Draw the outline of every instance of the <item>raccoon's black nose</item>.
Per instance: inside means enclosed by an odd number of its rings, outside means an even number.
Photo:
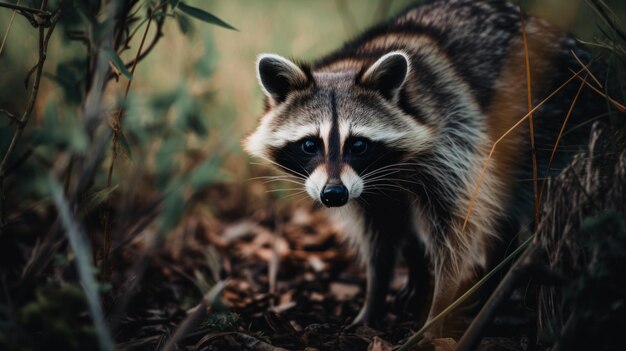
[[[342,206],[347,203],[349,195],[348,190],[343,184],[326,184],[323,188],[321,192],[321,200],[324,205],[328,207],[337,207]]]

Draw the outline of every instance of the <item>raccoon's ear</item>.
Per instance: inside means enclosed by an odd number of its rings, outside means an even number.
[[[357,84],[376,90],[389,99],[394,99],[402,87],[408,75],[410,68],[408,56],[404,53],[399,51],[395,51],[386,54],[379,59],[368,68],[361,74],[357,76]]]
[[[257,77],[266,95],[276,103],[280,103],[284,102],[288,94],[292,91],[308,87],[312,82],[312,78],[308,70],[300,67],[286,58],[273,54],[260,54],[257,60]]]

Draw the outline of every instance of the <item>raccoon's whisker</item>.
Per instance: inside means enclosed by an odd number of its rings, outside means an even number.
[[[283,196],[281,199],[285,199],[303,195],[303,193],[306,193],[305,191],[300,191],[302,192],[297,192]],[[308,197],[308,194],[305,194],[304,197],[304,198]]]
[[[381,159],[389,154],[389,152],[385,152],[368,165],[364,170],[359,173],[359,176],[362,176],[368,169],[374,165]]]
[[[372,176],[363,177],[361,178],[365,181],[369,181],[377,179],[384,177],[386,177],[407,171],[408,173],[408,170],[404,169],[391,169],[386,172],[379,172],[379,173]]]
[[[368,206],[370,206],[369,202],[367,202],[364,198],[360,197],[356,198],[357,202],[361,202]]]
[[[386,179],[382,179],[379,181],[364,183],[364,189],[367,189],[369,187],[384,187],[396,189],[399,188],[410,193],[415,195],[415,192],[409,189],[402,185],[402,183],[397,183],[398,181],[421,186],[425,188],[425,186],[422,182],[409,180],[390,178]]]
[[[415,194],[414,191],[408,188],[402,184],[400,183],[386,182],[388,183],[368,184],[367,187],[382,187],[398,189],[399,188],[403,190],[412,194]]]
[[[400,190],[411,192],[410,190],[405,187],[403,187],[399,185],[387,183],[388,184],[378,184],[373,187],[380,188],[387,188],[402,189]]]
[[[380,183],[387,182],[401,182],[413,184],[420,185],[424,186],[424,183],[420,181],[416,180],[407,179],[395,178],[388,178],[380,176],[382,177],[374,179],[373,179],[366,181],[364,181],[364,185]]]
[[[300,185],[304,186],[305,185],[303,181],[292,179],[270,179],[272,180],[267,180],[263,181],[263,184],[267,184],[275,182],[286,182]]]
[[[383,166],[376,169],[371,172],[374,172],[386,169],[391,167],[402,166],[417,166],[421,165],[421,163],[413,162],[398,162],[400,163],[396,163]],[[360,173],[362,174],[366,174],[368,173],[362,172]]]
[[[388,171],[387,173],[383,172],[377,172],[376,174],[372,173],[373,174],[368,174],[367,176],[361,177],[363,180],[376,179],[380,177],[383,177],[387,175],[396,174],[405,171],[409,171],[408,169],[404,169],[398,168],[400,169],[395,169],[385,170]]]
[[[297,177],[287,174],[283,175],[265,176],[261,176],[249,178],[249,180],[270,179],[277,179],[294,178],[299,179],[301,178]]]
[[[406,170],[408,170],[406,171],[413,170],[407,166],[418,166],[421,164],[415,163],[395,163],[397,164],[393,164],[385,166],[364,174],[361,171],[361,177],[364,178],[378,173],[383,172],[392,168],[396,168]],[[401,167],[404,166],[406,167]]]
[[[288,158],[293,161],[297,163],[301,168],[306,174],[307,177],[311,175],[310,174],[300,162],[301,161],[300,159],[295,157],[291,155],[289,155]]]
[[[376,187],[371,187],[370,189],[374,190],[367,193],[374,194],[380,194],[394,201],[401,201],[389,195],[389,191],[387,190],[397,190],[395,189],[387,188],[387,189],[384,187],[374,186]]]
[[[362,177],[363,180],[369,180],[390,175],[392,175],[404,172],[409,172],[409,170],[405,169],[388,169],[390,170],[386,170],[383,172],[379,172]]]
[[[267,190],[266,193],[278,192],[287,191],[298,191],[303,192],[305,191],[301,189],[303,188],[280,188],[282,189],[277,189]]]
[[[261,181],[261,183],[266,184],[272,183],[275,182],[281,182],[281,181],[293,183],[297,184],[304,185],[304,181],[298,178],[278,178],[274,179],[266,179]]]
[[[309,198],[308,194],[303,196],[302,196],[298,198],[295,201],[294,199],[293,205],[297,205],[300,202]]]
[[[305,175],[288,167],[282,165],[272,160],[265,157],[259,157],[262,159],[276,166],[281,168],[286,171],[294,173],[299,176],[300,176],[304,179],[308,178],[307,177],[307,175]]]

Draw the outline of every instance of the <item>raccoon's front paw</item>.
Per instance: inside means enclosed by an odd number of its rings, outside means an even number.
[[[362,325],[374,328],[376,328],[380,326],[382,322],[383,316],[378,313],[374,313],[368,309],[363,307],[357,316],[352,322],[349,326],[349,328],[354,328]]]
[[[364,307],[350,324],[348,328],[352,329],[362,325],[370,326],[370,321],[369,314],[366,310]]]
[[[394,300],[392,308],[393,308],[393,311],[400,315],[403,315],[407,313],[411,314],[415,314],[418,310],[419,305],[417,297],[417,291],[415,287],[409,284],[407,284],[399,291]]]
[[[443,324],[441,323],[436,323],[438,324],[432,326],[425,332],[423,337],[418,344],[419,345],[424,345],[431,344],[433,340],[438,339],[443,337]]]

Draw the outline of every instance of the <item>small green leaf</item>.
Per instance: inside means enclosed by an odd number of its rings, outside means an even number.
[[[78,214],[79,218],[82,218],[108,199],[111,194],[118,188],[118,184],[113,185],[113,186],[99,190],[94,193],[90,194],[87,199],[80,207]]]
[[[230,25],[212,14],[198,8],[190,6],[181,1],[178,4],[178,9],[189,15],[205,22],[233,30],[238,31],[236,28]]]
[[[190,183],[192,187],[195,191],[201,190],[211,184],[214,183],[222,178],[222,174],[219,169],[220,162],[216,157],[205,162],[194,169],[191,175],[190,179]]]
[[[105,51],[109,56],[112,64],[128,79],[130,80],[134,79],[132,74],[126,67],[124,63],[120,57],[117,53],[117,52],[109,48],[106,48]]]
[[[189,34],[189,35],[193,34],[193,28],[192,24],[187,17],[187,16],[181,14],[177,14],[176,19],[180,29],[183,34]]]
[[[124,133],[122,131],[119,135],[118,143],[118,147],[120,147],[123,153],[128,159],[132,159],[132,153],[130,145]]]
[[[183,196],[177,191],[173,191],[165,196],[164,203],[164,208],[160,217],[160,224],[162,232],[166,233],[173,229],[180,221],[185,213],[186,207],[186,202]]]

